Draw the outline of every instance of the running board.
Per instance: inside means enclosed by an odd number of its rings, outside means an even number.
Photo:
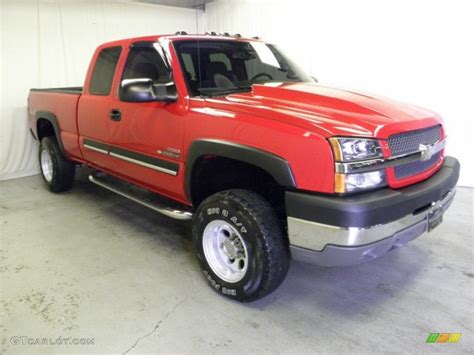
[[[89,177],[89,181],[93,183],[117,194],[127,198],[133,201],[151,209],[159,213],[171,218],[179,220],[189,220],[193,218],[193,213],[189,211],[176,209],[171,208],[161,203],[154,201],[148,201],[144,198],[140,198],[137,196],[133,196],[130,191],[126,192],[118,186],[120,184],[115,184],[105,181],[96,175],[91,174]]]

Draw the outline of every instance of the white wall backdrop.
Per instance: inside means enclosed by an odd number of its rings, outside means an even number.
[[[37,144],[30,135],[27,128],[27,108],[26,103],[29,87],[42,87],[81,86],[91,57],[95,48],[104,42],[123,38],[162,33],[173,33],[178,30],[195,32],[196,25],[195,10],[124,1],[88,0],[0,0],[0,171],[0,180],[35,174],[39,172],[37,161]]]
[[[474,44],[474,0],[307,0],[222,0],[207,4],[204,15],[198,13],[199,31],[237,32],[247,36],[256,35],[282,46],[322,83],[387,96],[426,107],[438,112],[444,117],[449,137],[447,151],[461,160],[462,168],[460,185],[474,186],[474,159],[470,158],[474,139]],[[0,180],[38,173],[36,154],[37,145],[29,135],[26,125],[26,99],[29,87],[49,87],[81,85],[93,50],[100,43],[111,40],[148,34],[171,33],[179,29],[192,33],[196,32],[196,13],[192,10],[146,4],[131,1],[93,0],[0,0]]]
[[[322,83],[390,97],[429,108],[441,114],[445,120],[448,136],[447,153],[461,160],[462,167],[460,185],[474,186],[474,162],[472,158],[474,135],[474,1],[470,0],[297,0],[252,0],[224,0],[207,4],[202,27],[204,31],[239,33],[245,36],[258,36],[275,43],[286,49],[310,72]]]

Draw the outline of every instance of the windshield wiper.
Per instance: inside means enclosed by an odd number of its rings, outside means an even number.
[[[222,90],[221,90],[217,88],[203,88],[197,89],[200,93],[205,95],[208,96],[224,96],[229,94],[243,92],[247,92],[252,90],[251,86],[240,86],[236,87],[226,89]]]

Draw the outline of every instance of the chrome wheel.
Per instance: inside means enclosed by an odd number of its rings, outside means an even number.
[[[41,152],[40,158],[40,162],[42,173],[45,179],[48,183],[52,181],[53,175],[53,164],[51,155],[48,150],[44,149]]]
[[[225,221],[221,220],[214,220],[208,224],[205,228],[202,241],[204,254],[207,261],[213,272],[224,281],[231,283],[235,283],[241,280],[246,274],[248,266],[248,255],[245,243],[240,234],[232,225]]]

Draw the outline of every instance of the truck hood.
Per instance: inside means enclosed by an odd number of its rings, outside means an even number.
[[[344,135],[386,138],[391,134],[401,131],[412,130],[440,123],[440,118],[434,113],[426,109],[392,100],[319,85],[311,83],[272,83],[264,85],[252,85],[252,92],[235,94],[220,98],[211,98],[206,100],[206,106],[213,109],[222,110],[228,113],[237,112],[252,114],[299,126],[324,136]]]

